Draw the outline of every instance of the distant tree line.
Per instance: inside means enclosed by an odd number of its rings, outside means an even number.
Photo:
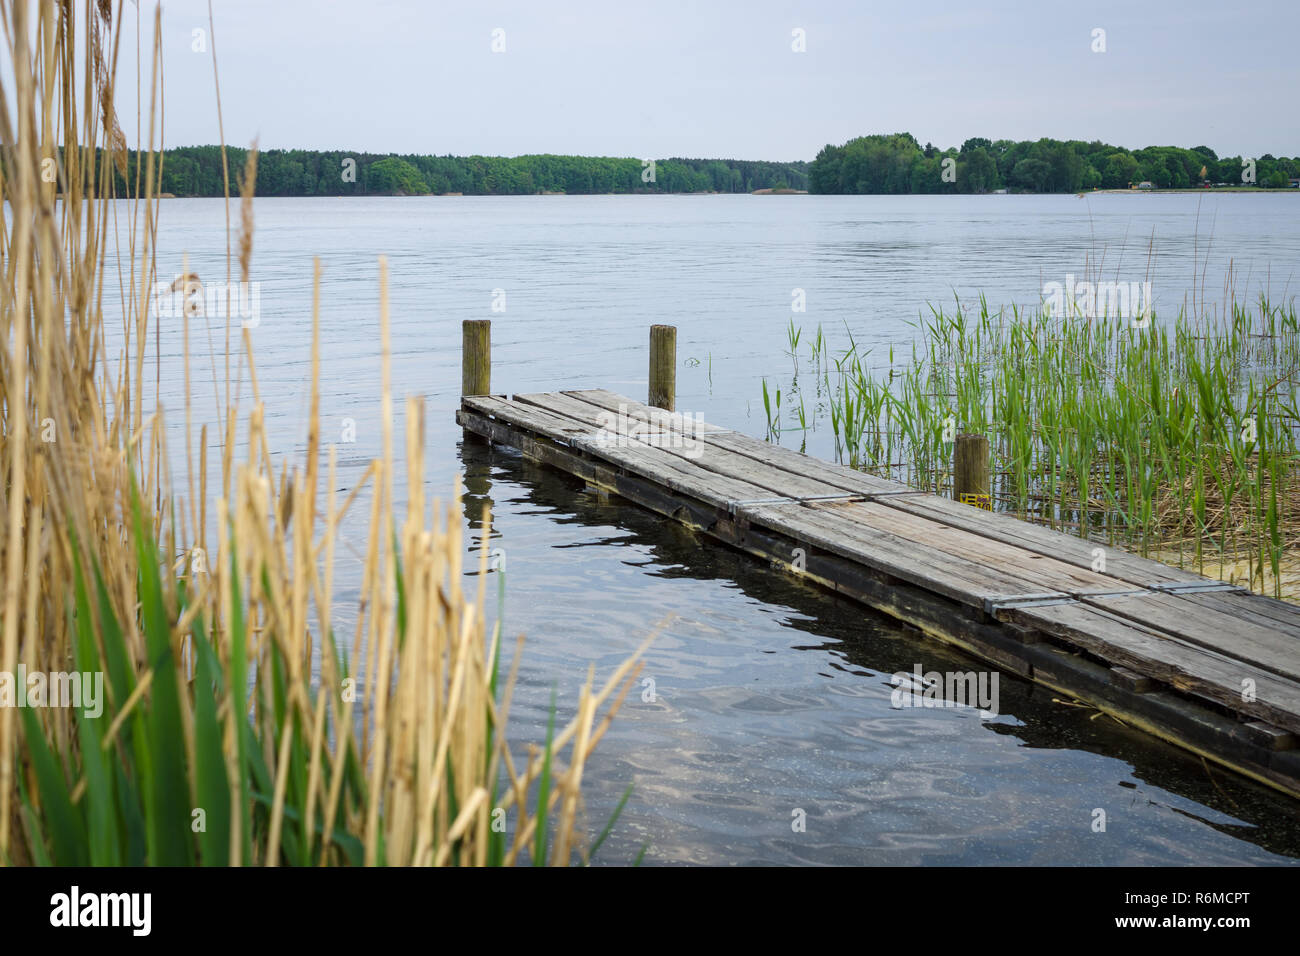
[[[522,195],[552,192],[575,194],[630,193],[748,192],[762,188],[808,189],[808,163],[671,158],[650,162],[635,158],[529,155],[519,157],[390,155],[343,151],[269,150],[259,153],[256,192],[260,196],[421,195],[451,193],[470,195]],[[164,151],[159,191],[181,197],[218,197],[224,195],[220,146],[175,147]],[[227,148],[232,194],[239,191],[234,179],[245,163],[246,149]],[[129,153],[127,175],[134,179],[136,156]],[[118,195],[123,195],[124,181],[118,175]]]
[[[840,146],[828,145],[820,151],[809,169],[810,192],[835,194],[980,193],[1001,189],[1033,193],[1074,192],[1096,188],[1124,188],[1146,181],[1159,188],[1187,188],[1202,184],[1254,185],[1263,188],[1286,188],[1300,173],[1300,157],[1219,157],[1210,147],[1152,147],[1130,150],[1096,141],[1019,141],[970,138],[960,147],[941,150],[927,143],[923,148],[910,133],[862,136]]]

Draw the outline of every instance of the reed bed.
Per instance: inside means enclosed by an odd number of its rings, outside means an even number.
[[[382,349],[383,451],[341,501],[334,448],[322,448],[319,414],[319,264],[315,270],[310,404],[305,455],[296,466],[274,471],[250,339],[226,315],[226,369],[233,351],[247,372],[252,398],[241,406],[228,387],[218,423],[195,425],[186,394],[184,474],[174,489],[161,402],[145,386],[158,380],[160,321],[150,312],[159,171],[160,13],[154,10],[146,136],[129,165],[112,82],[122,30],[122,5],[11,1],[0,7],[15,87],[0,89],[1,186],[8,211],[0,241],[4,272],[0,288],[0,464],[4,530],[0,537],[0,672],[105,674],[103,714],[76,707],[0,705],[0,861],[6,864],[415,865],[564,864],[587,861],[610,830],[587,842],[580,794],[584,767],[638,674],[640,650],[599,684],[590,671],[572,717],[558,727],[554,708],[545,740],[520,752],[505,735],[522,638],[511,655],[485,612],[488,548],[481,546],[477,589],[465,592],[459,487],[446,503],[427,498],[423,475],[423,404],[412,397],[399,420],[390,388],[387,274],[381,260],[377,307]],[[345,514],[369,505],[369,536],[351,634],[336,635],[335,555]],[[253,251],[255,150],[243,175],[237,266],[247,280]],[[107,354],[104,297],[121,306],[123,350]],[[408,505],[400,515],[394,485],[404,450]],[[206,467],[209,444],[222,447],[219,472]],[[113,196],[113,169],[129,182],[127,196]],[[190,328],[183,325],[188,389]]]
[[[1052,315],[1050,308],[993,311],[982,300],[979,309],[932,309],[908,355],[875,364],[848,334],[849,346],[832,352],[820,331],[809,337],[813,387],[799,383],[798,362],[785,391],[787,408],[798,398],[801,433],[830,423],[838,461],[939,494],[951,494],[953,439],[963,432],[989,435],[994,507],[1031,521],[1230,580],[1278,597],[1296,597],[1300,527],[1300,476],[1297,472],[1297,388],[1300,369],[1300,335],[1294,306],[1277,307],[1262,299],[1251,305],[1233,301],[1217,314],[1194,318],[1184,309],[1172,320]],[[772,420],[769,384],[763,381],[769,436],[780,436],[781,422]],[[792,353],[801,336],[789,333]],[[806,394],[814,407],[805,413]]]

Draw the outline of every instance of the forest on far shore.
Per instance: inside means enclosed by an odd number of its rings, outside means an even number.
[[[811,165],[809,190],[817,194],[985,193],[1000,189],[1032,193],[1075,192],[1097,188],[1121,190],[1146,181],[1156,188],[1190,188],[1204,184],[1287,189],[1300,174],[1300,158],[1219,156],[1206,145],[1190,148],[1155,146],[1132,150],[1099,142],[1044,140],[1030,141],[967,139],[960,148],[939,149],[928,143],[923,147],[910,133],[861,136],[839,146],[825,145]]]
[[[765,188],[808,189],[808,163],[673,158],[652,161],[633,158],[528,155],[515,157],[396,155],[294,149],[259,152],[256,191],[258,196],[436,195],[441,194],[488,195],[723,192],[740,193]],[[217,146],[167,148],[162,155],[161,192],[180,197],[219,197],[224,195],[221,148]],[[234,175],[245,166],[246,149],[227,147],[227,160],[235,193]],[[132,175],[137,157],[128,155],[128,175]],[[119,196],[125,185],[118,175]]]
[[[1155,146],[1132,150],[1095,141],[967,139],[960,148],[922,145],[909,133],[861,136],[840,146],[826,145],[811,163],[677,158],[653,160],[540,154],[511,157],[395,155],[334,151],[272,149],[259,153],[256,191],[259,196],[438,195],[490,195],[648,193],[747,193],[761,189],[792,189],[827,194],[908,194],[1013,192],[1054,193],[1126,188],[1145,182],[1156,188],[1189,188],[1207,184],[1280,189],[1293,187],[1300,174],[1300,157],[1264,155],[1258,157],[1218,156],[1212,148]],[[179,197],[221,197],[224,193],[222,150],[217,145],[169,148],[162,153],[160,192]],[[232,193],[239,191],[234,177],[245,165],[246,149],[227,147]],[[135,180],[137,157],[133,150],[126,155],[126,175]],[[117,195],[127,195],[122,174],[115,171]]]

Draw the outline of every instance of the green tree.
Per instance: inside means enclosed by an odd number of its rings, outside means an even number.
[[[967,151],[963,146],[963,157],[958,166],[957,184],[964,192],[983,193],[997,188],[997,166],[985,147],[977,146]]]
[[[1021,160],[1015,164],[1009,179],[1010,184],[1025,191],[1038,192],[1043,192],[1052,174],[1052,168],[1047,162],[1037,159],[1030,158]]]
[[[1081,184],[1083,169],[1083,161],[1069,144],[1058,143],[1046,147],[1047,161],[1051,169],[1045,188],[1052,191],[1076,192]]]
[[[1138,163],[1130,154],[1117,152],[1110,155],[1107,159],[1106,165],[1102,175],[1102,183],[1105,188],[1126,188],[1136,179],[1138,171]]]
[[[429,193],[429,187],[416,167],[405,160],[395,157],[388,157],[370,164],[366,171],[365,181],[368,192],[373,193],[393,195],[423,195]]]

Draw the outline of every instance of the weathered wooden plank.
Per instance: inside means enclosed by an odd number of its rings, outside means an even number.
[[[511,401],[533,405],[573,418],[610,433],[664,436],[677,435],[689,439],[708,433],[719,433],[727,430],[679,413],[635,403],[621,396],[621,403],[613,407],[594,404],[579,397],[581,392],[543,392],[539,393],[515,393]]]
[[[1028,590],[1053,590],[1072,594],[1116,590],[1116,582],[1104,575],[994,539],[981,536],[890,507],[883,502],[822,502],[811,506],[844,522],[866,525],[886,531],[931,549],[993,568],[1014,569],[1015,577],[1034,583]]]
[[[665,410],[643,403],[624,395],[603,389],[580,389],[543,393],[533,393],[513,396],[517,401],[540,395],[563,396],[596,408],[635,420],[652,423],[661,427],[679,430],[702,431],[717,433],[731,431],[720,426],[704,423],[688,413],[678,411],[665,414]]]
[[[752,522],[786,534],[879,571],[924,587],[959,603],[982,610],[985,600],[1002,596],[1043,590],[1038,584],[1005,568],[994,568],[980,562],[954,556],[878,528],[842,522],[820,510],[805,504],[751,504],[740,509],[740,515]]]
[[[1239,616],[1189,601],[1190,595],[1147,593],[1106,599],[1105,608],[1109,612],[1176,636],[1182,640],[1255,666],[1272,674],[1300,682],[1300,650],[1292,637]]]
[[[539,393],[512,396],[515,401],[541,408],[553,414],[566,416],[594,428],[606,428],[620,435],[633,434],[629,440],[655,448],[664,454],[686,459],[712,473],[742,480],[766,489],[769,493],[766,497],[782,496],[792,498],[827,496],[847,493],[843,489],[819,479],[779,468],[766,461],[736,453],[726,446],[705,441],[705,434],[694,434],[689,425],[684,429],[667,427],[668,413],[662,413],[657,424],[646,427],[647,435],[633,419],[581,401],[567,394]]]
[[[1113,683],[1133,693],[1147,693],[1155,689],[1157,685],[1153,678],[1116,664],[1110,669]]]
[[[464,398],[463,406],[504,422],[517,429],[524,429],[552,440],[569,444],[589,454],[657,481],[669,488],[698,496],[714,505],[725,507],[729,501],[771,496],[766,489],[749,483],[714,475],[683,459],[660,454],[650,446],[624,445],[597,441],[597,430],[568,418],[557,416],[535,406],[521,405],[490,396]]]
[[[1079,567],[1091,569],[1096,561],[1095,549],[1102,548],[1106,575],[1114,579],[1113,585],[1118,589],[1124,584],[1147,587],[1172,581],[1209,581],[1200,575],[1135,555],[1117,546],[1108,545],[1066,534],[1007,515],[991,512],[932,495],[906,496],[886,501],[889,506],[1061,560]]]
[[[873,476],[805,455],[794,450],[735,432],[708,426],[703,437],[706,443],[796,474],[823,481],[845,492],[866,495],[889,493],[920,494],[904,484]],[[622,407],[632,415],[646,416],[650,409],[628,398],[606,390],[587,389],[564,391],[565,395],[590,403],[604,410],[617,412]]]
[[[1175,688],[1291,730],[1300,730],[1300,685],[1245,662],[1180,642],[1166,633],[1120,617],[1100,607],[1083,603],[1040,607],[1010,608],[1000,613],[999,617],[1064,639],[1104,660],[1155,678]],[[1253,680],[1253,701],[1242,694],[1244,680]]]
[[[1300,605],[1242,591],[1224,591],[1196,593],[1183,595],[1184,599],[1198,605],[1244,618],[1264,626],[1271,627],[1297,640],[1295,654],[1300,655]]]
[[[567,472],[591,484],[618,494],[637,504],[706,532],[711,531],[718,522],[719,507],[631,473],[618,464],[588,455],[579,446],[562,443],[523,430],[502,419],[493,418],[467,406],[457,411],[457,422],[468,430],[493,442],[517,448],[527,457]]]
[[[1269,750],[1291,750],[1297,747],[1297,736],[1291,732],[1262,721],[1252,721],[1243,724],[1243,729],[1252,736],[1257,745]]]
[[[712,532],[718,539],[758,555],[776,559],[772,562],[790,568],[787,557],[795,546],[806,548],[805,568],[796,575],[803,580],[816,582],[833,592],[890,615],[931,636],[970,653],[1008,672],[1030,679],[1033,669],[1027,657],[1029,649],[1017,627],[987,621],[981,611],[951,600],[926,587],[914,585],[886,571],[877,571],[856,558],[846,557],[756,524],[719,521]]]

